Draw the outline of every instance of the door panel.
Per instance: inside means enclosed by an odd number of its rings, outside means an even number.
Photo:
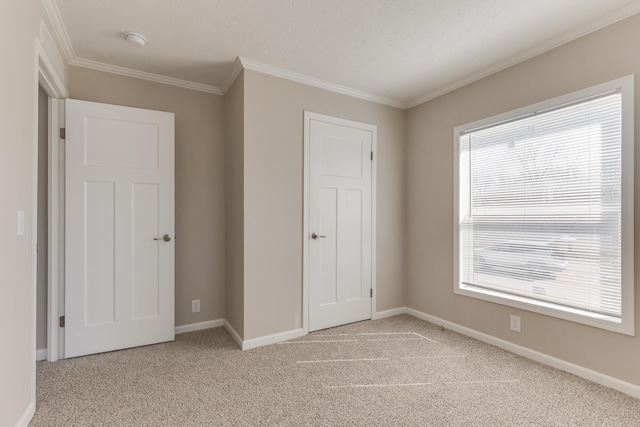
[[[320,248],[321,253],[318,261],[319,265],[320,283],[323,285],[319,287],[320,295],[320,302],[321,306],[337,303],[337,266],[338,266],[336,237],[337,233],[337,188],[319,188],[321,200],[320,206],[321,212],[321,217],[324,218],[322,232],[326,237]]]
[[[309,235],[309,330],[311,331],[371,318],[372,256],[372,166],[370,154],[372,150],[373,133],[370,125],[345,124],[316,117],[309,119],[309,221],[310,233],[315,232],[320,236],[315,240]]]
[[[82,280],[82,290],[86,299],[86,308],[83,312],[85,325],[90,326],[115,322],[115,259],[114,255],[115,243],[115,186],[113,182],[85,182],[86,217],[86,236],[84,252],[84,269],[86,277],[94,278],[90,281]]]
[[[343,216],[344,226],[342,235],[345,254],[353,254],[353,256],[341,258],[343,263],[342,267],[345,290],[345,299],[348,301],[354,301],[362,298],[367,299],[369,298],[368,288],[364,289],[360,285],[363,281],[363,269],[366,268],[362,261],[363,243],[362,221],[366,216],[362,208],[362,191],[350,189],[346,191],[346,203],[345,212]],[[363,295],[363,290],[367,294]]]
[[[150,123],[137,123],[124,119],[115,120],[111,118],[99,117],[85,117],[85,124],[86,133],[85,146],[86,165],[119,168],[143,169],[158,170],[159,132],[158,124]]]
[[[160,292],[159,285],[159,245],[157,241],[150,240],[148,236],[160,236],[160,229],[158,221],[159,201],[159,186],[155,184],[134,184],[132,195],[132,244],[133,272],[132,276],[134,285],[132,297],[133,305],[132,314],[134,319],[140,319],[154,317],[159,315]]]
[[[174,241],[157,240],[164,234],[174,235],[174,115],[168,113],[73,100],[66,100],[66,209],[65,358],[167,341],[174,340]]]

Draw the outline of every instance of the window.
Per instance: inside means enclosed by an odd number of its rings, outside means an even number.
[[[533,311],[628,334],[634,335],[633,306],[633,177],[633,75],[624,78],[505,114],[455,128],[455,195],[454,272],[456,293]]]

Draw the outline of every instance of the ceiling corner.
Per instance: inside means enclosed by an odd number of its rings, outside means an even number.
[[[226,94],[237,78],[245,67],[244,68],[243,62],[243,58],[237,57],[229,74],[223,85],[220,90],[222,95]]]

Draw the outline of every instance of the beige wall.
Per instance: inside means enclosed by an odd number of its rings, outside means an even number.
[[[225,270],[226,274],[225,291],[225,319],[239,335],[242,339],[244,335],[244,190],[244,72],[242,72],[224,97],[225,139],[224,143],[225,177]]]
[[[0,114],[2,118],[3,132],[0,144],[0,194],[2,198],[0,205],[0,269],[2,273],[0,281],[0,334],[5,344],[0,354],[0,425],[12,426],[25,419],[34,404],[35,376],[34,356],[36,343],[35,338],[35,272],[36,262],[33,231],[35,216],[36,184],[33,179],[37,164],[36,146],[37,134],[37,107],[38,97],[37,64],[33,40],[39,36],[40,24],[46,15],[39,0],[4,1],[0,18],[0,51],[3,57],[3,65],[0,72]],[[16,236],[16,213],[19,209],[25,211],[25,236]]]
[[[637,49],[640,36],[640,16],[636,16],[609,27],[412,109],[408,113],[408,229],[409,273],[408,302],[410,307],[429,314],[635,384],[640,386],[640,370],[637,365],[640,355],[640,336],[631,337],[453,294],[453,171],[453,127],[634,73],[640,74],[640,56]],[[635,289],[636,331],[640,320],[640,272],[638,258],[640,251],[640,206],[636,205],[636,285]],[[509,332],[509,317],[511,313],[522,316],[522,333]],[[640,136],[640,91],[636,82],[636,142]],[[636,198],[640,193],[640,175],[636,173],[635,186]],[[635,150],[636,169],[640,168],[640,150]]]
[[[70,67],[69,77],[70,83],[69,89],[71,98],[97,102],[166,111],[175,113],[176,219],[176,300],[176,326],[224,318],[224,161],[223,98],[215,95],[77,67]],[[193,299],[201,299],[201,313],[191,313],[191,303]]]
[[[244,71],[244,221],[245,251],[244,302],[244,338],[249,339],[302,328],[302,249],[303,205],[303,114],[305,110],[377,125],[378,131],[377,206],[377,311],[406,306],[405,160],[406,156],[405,129],[407,114],[403,111],[252,71]]]

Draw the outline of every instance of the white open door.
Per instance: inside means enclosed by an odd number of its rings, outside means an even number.
[[[65,358],[174,340],[174,114],[67,99],[66,104],[66,184],[65,219],[66,231],[65,254]]]
[[[321,329],[371,318],[372,308],[372,280],[373,258],[372,231],[372,153],[376,130],[375,126],[348,121],[312,113],[306,113],[305,123],[307,127],[308,142],[309,194],[308,219],[309,223],[307,232],[309,283],[309,331]]]

